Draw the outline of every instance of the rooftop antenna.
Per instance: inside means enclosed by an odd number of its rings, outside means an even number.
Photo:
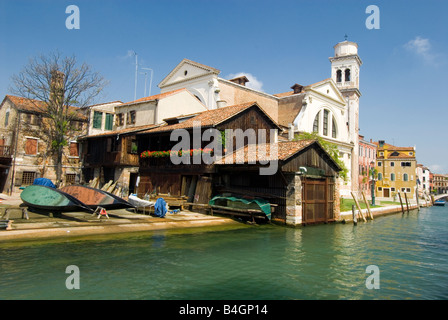
[[[151,96],[152,81],[153,77],[153,70],[149,68],[141,68],[144,70],[149,70],[151,73],[151,75],[149,89],[149,95],[147,96]],[[147,74],[145,71],[145,97],[146,95],[146,86],[147,78]]]
[[[133,51],[136,60],[135,61],[135,82],[134,97],[134,101],[136,100],[137,84],[138,65],[138,56],[136,52],[134,51]]]

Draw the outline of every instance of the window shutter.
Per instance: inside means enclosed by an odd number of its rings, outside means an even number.
[[[36,155],[37,153],[37,139],[27,138],[25,144],[25,154],[30,155]]]

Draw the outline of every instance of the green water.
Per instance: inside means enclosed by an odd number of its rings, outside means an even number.
[[[70,241],[0,244],[0,270],[2,277],[0,289],[0,299],[193,299],[275,300],[306,299],[448,299],[448,207],[432,207],[402,215],[398,214],[378,218],[367,223],[312,226],[294,229],[277,226],[247,226],[240,228],[221,228],[217,231],[202,229],[145,233],[114,237],[99,237]],[[67,290],[66,280],[71,274],[65,273],[68,265],[76,265],[79,269],[79,289]],[[379,272],[378,281],[379,289],[367,289],[365,280],[371,275],[365,271],[368,265],[377,265]]]

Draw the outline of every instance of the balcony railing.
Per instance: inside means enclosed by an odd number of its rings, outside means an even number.
[[[0,148],[0,157],[10,157],[11,155],[11,147],[9,146],[1,145]]]

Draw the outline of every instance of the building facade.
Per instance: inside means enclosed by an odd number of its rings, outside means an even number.
[[[358,153],[359,107],[359,99],[361,95],[359,88],[359,75],[362,62],[358,55],[358,47],[356,43],[348,41],[344,41],[334,46],[334,56],[330,58],[331,66],[331,78],[306,86],[295,84],[291,87],[292,91],[275,94],[266,93],[250,88],[245,84],[249,81],[244,75],[230,80],[220,78],[220,70],[186,59],[181,61],[159,84],[162,93],[183,88],[188,90],[210,110],[216,109],[228,105],[234,105],[254,101],[275,121],[283,128],[286,135],[293,136],[302,132],[316,132],[325,139],[337,145],[340,152],[340,157],[348,170],[348,181],[341,183],[341,195],[349,196],[351,191],[357,191],[359,174]]]
[[[80,138],[82,149],[81,156],[83,168],[82,182],[89,182],[97,177],[100,187],[110,181],[117,182],[116,186],[120,191],[120,196],[126,196],[130,193],[135,192],[139,169],[138,146],[136,136],[138,132],[152,128],[163,123],[167,118],[206,111],[207,109],[195,96],[185,89],[179,89],[143,98],[126,103],[118,101],[90,106],[89,134]]]
[[[417,178],[418,194],[420,198],[426,198],[430,195],[431,191],[431,184],[430,169],[425,166],[421,164],[417,164],[416,171]]]
[[[377,145],[370,140],[370,142],[366,141],[362,135],[359,135],[359,155],[358,159],[359,167],[359,181],[358,179],[359,187],[359,191],[364,192],[367,196],[371,194],[372,186],[375,182],[371,178],[375,179],[374,175],[372,178],[372,170],[374,170],[376,165],[376,161]]]
[[[376,166],[377,172],[376,196],[385,200],[396,200],[399,191],[403,196],[405,193],[408,199],[415,199],[417,186],[416,169],[416,156],[414,147],[399,147],[389,144],[382,140],[374,143],[377,145],[377,162]]]
[[[435,174],[434,172],[433,179],[433,189],[436,194],[443,194],[448,193],[448,175],[444,174]]]
[[[35,178],[44,177],[56,182],[56,163],[55,156],[49,153],[48,142],[45,127],[50,125],[44,115],[45,102],[14,96],[7,94],[0,106],[0,144],[1,148],[0,165],[1,172],[0,191],[7,193],[15,192],[28,185],[32,184]],[[72,111],[77,113],[76,121],[72,121],[67,146],[63,148],[62,167],[62,184],[71,184],[79,181],[81,173],[81,164],[79,160],[79,149],[77,138],[87,133],[88,119],[78,108],[70,107]]]

